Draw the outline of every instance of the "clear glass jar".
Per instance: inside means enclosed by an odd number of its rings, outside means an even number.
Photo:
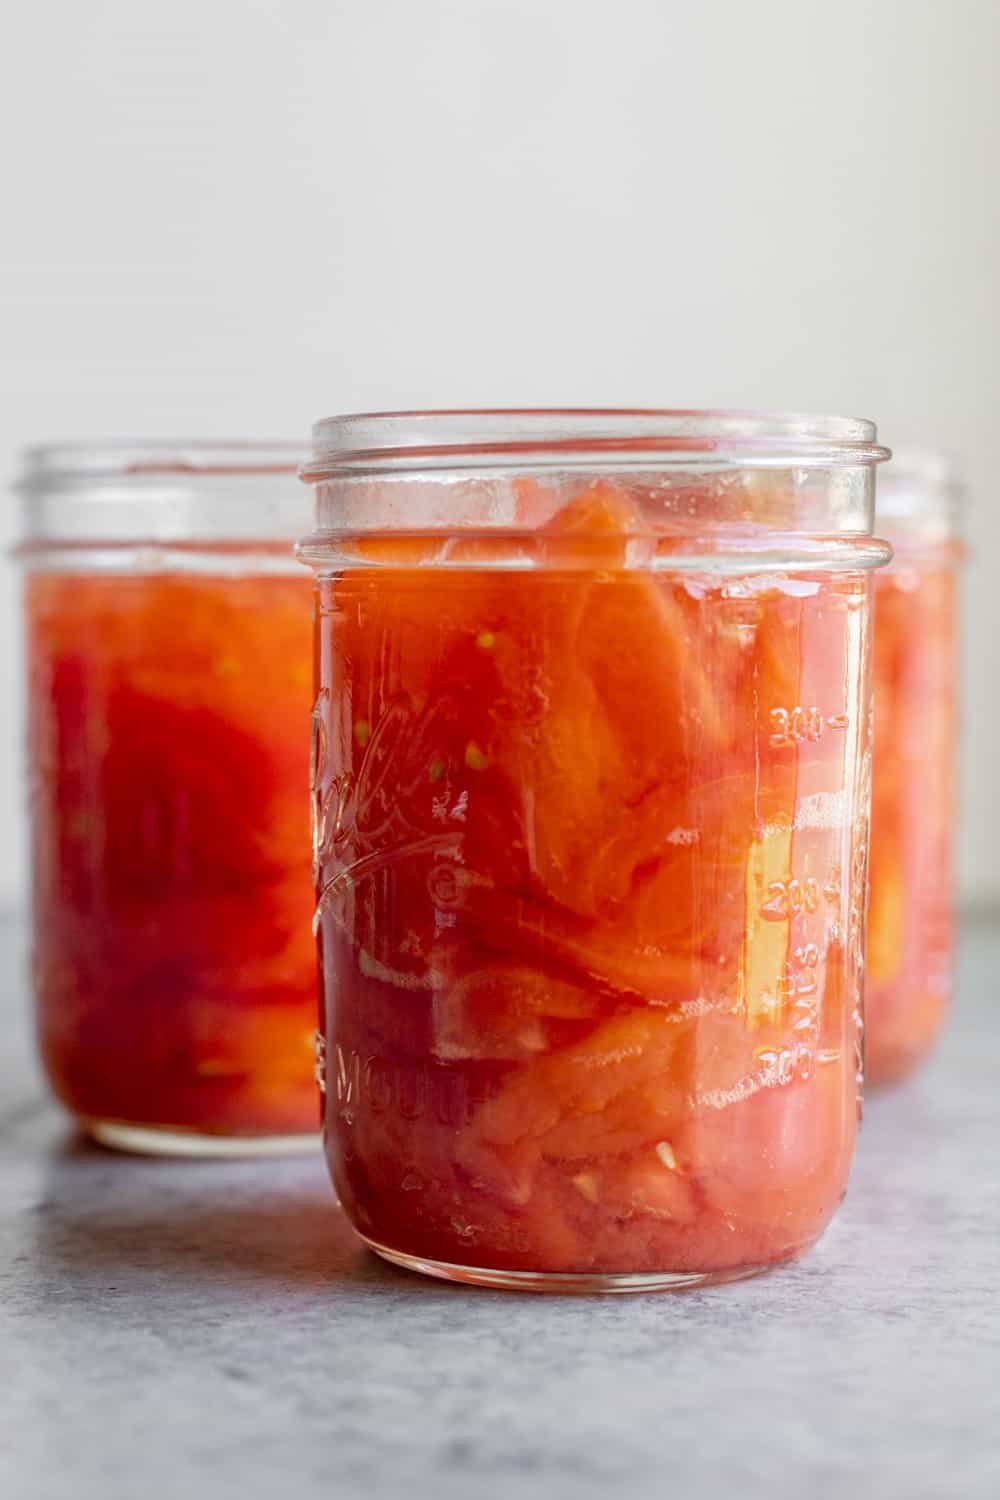
[[[871,536],[874,463],[884,456],[869,422],[727,413],[531,411],[400,414],[321,421],[304,475],[317,486],[318,529],[299,551],[317,572],[319,692],[313,715],[313,819],[324,1020],[325,1140],[334,1183],[346,1212],[369,1246],[396,1263],[454,1280],[546,1290],[630,1291],[743,1277],[801,1253],[820,1234],[845,1190],[856,1130],[868,814],[870,572],[890,551]]]
[[[315,1142],[318,1122],[314,1077],[315,961],[309,928],[312,900],[308,847],[308,732],[312,674],[308,576],[292,555],[291,542],[308,522],[309,496],[295,476],[301,450],[294,445],[171,443],[47,447],[29,452],[21,482],[27,675],[34,982],[40,1049],[52,1088],[85,1129],[106,1144],[140,1150],[193,1153],[271,1150]]]
[[[866,1028],[866,1071],[871,1083],[887,1082],[905,1076],[929,1054],[939,1034],[951,996],[953,961],[953,869],[958,601],[958,566],[963,552],[956,537],[960,489],[948,460],[934,453],[902,452],[880,472],[876,493],[880,529],[893,545],[894,561],[876,580],[874,649],[875,717]]]

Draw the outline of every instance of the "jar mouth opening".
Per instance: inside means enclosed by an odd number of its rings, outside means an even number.
[[[785,412],[633,408],[516,408],[395,411],[339,415],[318,421],[313,428],[312,453],[299,471],[306,482],[318,482],[336,472],[460,468],[535,467],[614,460],[628,464],[665,463],[675,465],[736,463],[764,467],[848,464],[869,466],[889,457],[889,450],[878,445],[876,425],[866,419]]]
[[[129,487],[161,483],[278,475],[295,476],[307,452],[304,442],[289,440],[120,439],[56,442],[30,446],[22,452],[22,469],[14,485],[17,492],[26,497],[44,491],[102,484],[126,483]]]

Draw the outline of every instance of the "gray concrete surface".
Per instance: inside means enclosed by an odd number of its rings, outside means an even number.
[[[758,1280],[685,1295],[579,1300],[460,1290],[391,1270],[360,1250],[335,1210],[321,1160],[194,1164],[119,1157],[80,1142],[44,1094],[28,1051],[22,933],[8,922],[0,946],[0,1486],[5,1500],[314,1500],[353,1496],[445,1500],[585,1500],[589,1497],[736,1497],[741,1500],[862,1496],[867,1500],[994,1500],[1000,1493],[1000,1016],[996,1005],[1000,934],[979,928],[964,939],[960,1006],[943,1050],[920,1079],[869,1102],[859,1157],[847,1203],[819,1248],[802,1263]]]

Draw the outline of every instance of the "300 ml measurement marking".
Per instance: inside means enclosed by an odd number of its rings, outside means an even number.
[[[771,710],[768,717],[771,729],[770,742],[771,746],[780,747],[810,741],[814,742],[820,739],[825,730],[847,730],[850,721],[846,714],[824,716],[819,707],[796,705],[790,708],[778,707]]]

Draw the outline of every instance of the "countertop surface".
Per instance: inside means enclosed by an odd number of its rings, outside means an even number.
[[[260,1500],[360,1496],[445,1500],[725,1497],[997,1500],[1000,1490],[1000,1018],[996,1004],[1000,933],[977,927],[963,939],[960,996],[953,1026],[937,1058],[917,1080],[868,1102],[859,1157],[844,1207],[818,1248],[804,1261],[753,1281],[675,1295],[577,1299],[465,1290],[392,1270],[361,1250],[336,1211],[320,1157],[248,1162],[174,1162],[116,1155],[82,1143],[45,1095],[29,1049],[23,931],[11,921],[0,925],[0,1495],[11,1500]]]

